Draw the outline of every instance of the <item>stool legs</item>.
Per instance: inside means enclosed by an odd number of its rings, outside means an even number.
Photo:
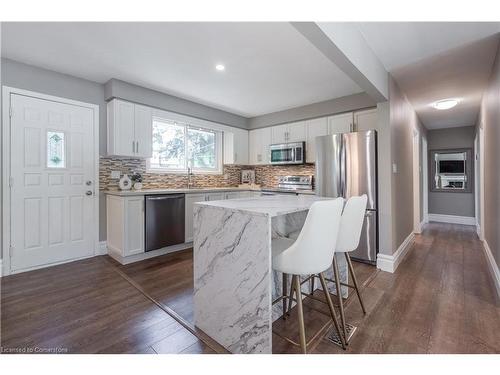
[[[341,340],[342,347],[345,351],[345,340],[340,331],[340,329],[334,308],[326,282],[323,273],[319,274],[321,284],[326,298],[335,328]]]
[[[347,261],[350,274],[352,278],[355,289],[362,309],[363,313],[366,314],[366,312],[361,296],[358,286],[355,274],[353,268],[351,260],[349,255],[346,251],[346,253],[344,253]]]
[[[282,295],[285,296],[287,295],[288,281],[288,274],[284,273],[282,275]],[[282,316],[283,320],[287,319],[286,318],[287,312],[287,305],[285,297],[282,302],[283,315]]]
[[[341,290],[341,286],[339,278],[339,271],[337,261],[335,255],[333,258],[334,277],[335,277],[336,294],[337,294],[340,312],[342,327],[344,337],[347,341],[347,334],[344,311],[342,294]]]
[[[301,349],[303,354],[306,354],[306,345],[305,328],[303,312],[302,299],[300,280],[298,276],[294,276],[295,293],[297,302],[298,317],[299,323],[299,333]]]

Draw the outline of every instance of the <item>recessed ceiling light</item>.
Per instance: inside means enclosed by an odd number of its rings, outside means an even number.
[[[224,71],[225,70],[225,66],[221,64],[218,64],[215,66],[216,70],[220,71]]]
[[[456,99],[446,99],[435,102],[431,105],[436,109],[440,110],[444,110],[449,109],[457,105],[459,101]]]

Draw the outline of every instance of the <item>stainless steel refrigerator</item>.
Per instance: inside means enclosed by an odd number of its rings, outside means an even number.
[[[350,254],[352,258],[375,264],[378,247],[377,176],[377,134],[375,130],[346,133],[316,137],[316,156],[315,189],[317,195],[327,197],[343,197],[347,199],[352,196],[367,194],[368,198],[367,208],[360,241],[358,248]]]

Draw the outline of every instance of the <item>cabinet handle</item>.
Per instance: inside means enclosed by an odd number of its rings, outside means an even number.
[[[136,141],[136,153],[139,153],[139,141]]]
[[[132,153],[135,153],[135,141],[132,141]]]

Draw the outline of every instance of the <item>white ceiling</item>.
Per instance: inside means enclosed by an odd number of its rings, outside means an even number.
[[[467,45],[450,50],[395,70],[392,73],[398,84],[405,93],[418,115],[422,123],[429,129],[468,126],[472,126],[476,124],[483,93],[487,86],[498,45],[498,37],[493,36]],[[445,110],[437,110],[430,105],[435,102],[446,98],[459,98],[459,104],[451,109]]]
[[[361,88],[342,72],[288,23],[57,23],[4,23],[2,25],[2,56],[33,65],[102,83],[115,78],[164,92],[244,116],[251,117],[361,92]],[[220,62],[226,66],[225,72],[217,72],[214,67]]]
[[[357,23],[358,27],[369,45],[395,79],[416,111],[423,124],[429,129],[443,128],[475,125],[480,106],[481,97],[487,85],[498,44],[498,32],[500,32],[500,23]],[[433,102],[447,98],[460,98],[460,103],[451,110],[439,111],[429,105]]]
[[[500,32],[500,22],[380,22],[366,22],[362,23],[356,23],[363,36],[388,71],[413,63],[417,61],[486,37]]]

